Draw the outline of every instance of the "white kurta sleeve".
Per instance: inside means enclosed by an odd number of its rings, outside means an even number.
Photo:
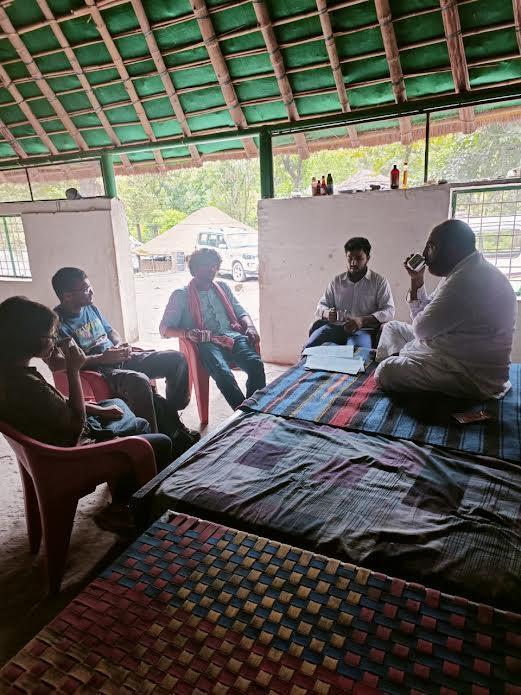
[[[395,312],[395,307],[390,284],[386,278],[382,278],[382,280],[378,287],[376,300],[377,302],[378,309],[371,314],[382,324],[390,321],[394,318]]]
[[[414,320],[417,315],[425,309],[433,297],[435,293],[429,296],[426,291],[424,284],[417,291],[417,300],[411,300],[408,294],[408,301],[411,319]]]
[[[422,311],[416,313],[412,326],[415,337],[420,340],[427,341],[453,331],[461,324],[468,320],[473,311],[469,300],[463,293],[449,290],[446,285],[441,291],[437,291]]]
[[[325,314],[330,308],[335,306],[334,289],[333,282],[330,282],[324,294],[319,301],[316,311],[316,318],[321,319],[326,318]]]

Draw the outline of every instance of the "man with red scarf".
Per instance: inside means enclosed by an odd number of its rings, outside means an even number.
[[[166,308],[160,326],[160,333],[163,338],[185,337],[197,344],[200,359],[232,409],[236,409],[244,400],[244,396],[236,381],[230,366],[234,364],[247,373],[246,397],[266,385],[264,367],[257,351],[259,336],[250,317],[224,281],[213,282],[221,264],[221,257],[214,249],[203,248],[192,253],[189,260],[189,269],[193,278],[187,287],[173,291]]]

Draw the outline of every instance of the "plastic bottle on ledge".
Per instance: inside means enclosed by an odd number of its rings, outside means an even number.
[[[400,181],[400,172],[395,163],[390,173],[390,183],[391,189],[399,189]]]
[[[403,170],[402,183],[402,187],[403,189],[407,189],[408,185],[408,163],[404,161]]]
[[[327,178],[326,184],[327,194],[329,195],[333,195],[334,191],[333,183],[333,179],[331,173],[328,173]]]
[[[320,185],[320,195],[327,195],[327,187],[325,177],[323,174]]]

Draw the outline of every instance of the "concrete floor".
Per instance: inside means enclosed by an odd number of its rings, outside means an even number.
[[[101,529],[94,522],[93,516],[108,504],[109,498],[106,486],[99,486],[95,492],[80,501],[72,535],[67,568],[61,592],[57,597],[46,597],[44,564],[41,551],[36,557],[29,554],[22,491],[17,463],[7,443],[0,436],[0,473],[2,483],[0,487],[0,540],[2,551],[0,566],[0,595],[3,599],[0,614],[0,665],[11,657],[45,625],[109,562],[123,550],[125,542],[117,536]],[[188,273],[159,273],[135,276],[140,333],[139,345],[158,349],[177,348],[177,340],[163,341],[158,334],[158,327],[165,305],[172,290],[185,284],[189,278]],[[258,282],[252,279],[238,286],[228,278],[230,284],[258,326]],[[210,422],[205,432],[211,431],[232,413],[212,381],[210,391]],[[192,429],[200,429],[195,397],[181,415],[185,424]],[[268,382],[272,380],[285,369],[268,363],[266,370]],[[244,388],[245,377],[242,372],[237,372],[238,383]],[[45,366],[41,363],[38,367],[46,374]]]

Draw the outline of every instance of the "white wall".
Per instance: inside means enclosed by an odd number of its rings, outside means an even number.
[[[382,191],[311,198],[261,200],[259,204],[260,321],[262,355],[264,360],[284,364],[292,363],[297,359],[313,318],[317,302],[332,277],[345,271],[344,242],[352,236],[366,236],[372,244],[371,268],[389,278],[397,308],[396,319],[410,320],[405,298],[409,283],[402,264],[409,253],[422,251],[427,237],[433,227],[448,217],[450,194],[449,185],[443,185],[395,191]],[[514,360],[521,360],[521,326],[517,328],[514,346]],[[436,281],[430,276],[427,282],[429,289],[434,288]]]
[[[58,303],[51,286],[51,276],[62,266],[74,266],[82,268],[89,276],[95,291],[95,301],[116,329],[128,340],[136,340],[138,335],[136,305],[126,219],[122,202],[104,197],[69,201],[49,201],[0,204],[0,215],[21,215],[24,228],[32,278],[28,280],[0,278],[0,301],[12,295],[23,295],[52,307]]]

